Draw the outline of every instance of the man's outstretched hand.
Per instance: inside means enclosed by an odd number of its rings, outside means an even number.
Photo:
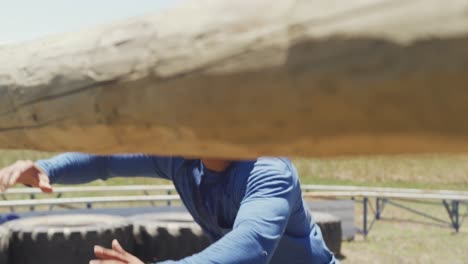
[[[27,161],[18,161],[11,165],[4,168],[0,169],[0,191],[5,191],[12,186],[18,183],[27,185],[41,189],[44,192],[49,193],[53,191],[49,181],[49,177],[41,170],[37,167],[33,161],[25,160]]]
[[[89,264],[144,264],[143,262],[134,256],[124,250],[120,245],[117,240],[114,239],[112,242],[112,249],[104,248],[100,246],[95,246],[94,249],[95,254],[98,259],[94,260],[91,260]]]

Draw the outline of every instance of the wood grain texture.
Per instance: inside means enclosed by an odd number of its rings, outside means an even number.
[[[468,2],[460,0],[401,0],[313,1],[309,0],[243,1],[191,0],[162,13],[134,18],[93,29],[48,38],[18,45],[0,47],[0,147],[58,151],[81,151],[97,153],[136,152],[179,155],[244,158],[266,155],[322,156],[443,152],[468,152]]]

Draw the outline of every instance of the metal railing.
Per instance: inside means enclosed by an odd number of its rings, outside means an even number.
[[[361,233],[366,236],[371,229],[375,221],[380,219],[386,205],[392,205],[438,222],[448,224],[458,232],[468,213],[468,192],[464,191],[442,190],[432,190],[393,188],[321,185],[302,185],[304,198],[325,198],[329,199],[344,198],[350,198],[363,204],[363,220]],[[180,200],[180,197],[176,194],[174,186],[170,185],[132,185],[130,186],[100,186],[78,187],[59,187],[54,189],[54,198],[49,198],[47,194],[45,198],[37,199],[36,195],[41,193],[39,189],[27,188],[15,188],[1,194],[0,208],[8,208],[14,212],[16,207],[22,207],[29,206],[32,212],[36,206],[47,205],[51,211],[54,206],[63,206],[73,204],[86,204],[86,208],[92,208],[94,203],[116,203],[151,202],[153,206],[155,202],[165,202],[170,206],[172,201]],[[401,204],[398,200],[406,200],[426,202],[441,201],[449,216],[449,221],[447,221]],[[112,192],[119,192],[119,196],[103,196],[81,197],[64,198],[63,195],[69,193],[109,193]],[[9,200],[8,197],[15,195],[28,195],[29,199],[21,199]],[[144,195],[130,195],[122,196],[121,192],[140,192]],[[461,214],[460,206],[466,205],[465,213]],[[374,216],[369,222],[369,210]],[[150,192],[162,192],[165,194],[150,194]],[[375,209],[372,205],[371,199],[375,199]]]
[[[113,192],[143,191],[141,192],[148,191],[175,191],[175,187],[172,185],[127,185],[125,186],[98,186],[76,187],[60,187],[54,188],[54,194],[66,193],[87,192]],[[14,188],[7,191],[7,192],[3,193],[4,195],[23,194],[34,194],[43,193],[39,189],[35,188]]]
[[[304,197],[323,197],[325,198],[348,197],[363,204],[363,220],[361,232],[365,237],[368,234],[376,220],[380,219],[386,205],[391,205],[408,211],[440,223],[447,224],[458,232],[468,214],[468,192],[464,191],[442,190],[430,190],[416,189],[394,188],[363,187],[351,186],[335,186],[313,185],[303,185]],[[399,202],[399,200],[414,201],[419,201],[425,203],[441,202],[448,213],[449,221],[444,220],[425,212],[410,207]],[[460,206],[464,204],[466,207],[465,213],[461,214]],[[373,217],[369,222],[368,216],[369,210],[372,211]],[[372,198],[375,199],[375,209],[372,205]]]
[[[34,211],[36,206],[43,205],[49,205],[49,210],[52,210],[56,206],[62,206],[72,204],[86,204],[87,208],[91,209],[94,203],[109,203],[146,201],[152,203],[162,201],[166,201],[167,205],[170,206],[172,201],[181,199],[175,194],[176,199],[158,195],[150,195],[150,192],[156,191],[159,192],[165,192],[166,195],[171,195],[176,192],[174,186],[170,185],[129,185],[125,186],[97,186],[75,187],[60,187],[54,188],[54,192],[46,196],[53,195],[56,199],[36,199],[36,195],[43,194],[38,188],[17,188],[9,189],[6,193],[1,193],[1,198],[5,201],[0,201],[0,208],[5,207],[9,207],[11,212],[14,212],[16,207],[30,206],[30,211]],[[142,192],[145,198],[132,199],[132,197],[139,197],[134,195],[112,197],[108,199],[101,197],[91,196],[93,197],[67,198],[63,198],[63,194],[74,193],[109,193],[112,192]],[[9,200],[7,197],[12,195],[28,195],[29,199],[27,203],[24,199],[18,200]]]

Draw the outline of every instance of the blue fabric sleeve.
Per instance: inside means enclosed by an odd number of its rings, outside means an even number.
[[[159,177],[171,180],[175,165],[182,160],[172,157],[153,156],[141,154],[125,154],[105,156],[85,154],[83,153],[66,153],[54,157],[50,159],[36,161],[36,165],[49,176],[51,183],[72,184],[78,184],[90,182],[99,179],[105,180],[112,177],[132,177],[140,176]]]
[[[280,162],[270,163],[264,160],[258,160],[248,180],[246,191],[233,226],[233,230],[216,242],[202,252],[178,261],[173,261],[157,262],[165,264],[176,263],[187,264],[216,263],[236,264],[259,263],[269,263],[272,256],[286,227],[291,211],[292,206],[296,202],[297,196],[294,191],[295,179],[295,174],[286,163]]]

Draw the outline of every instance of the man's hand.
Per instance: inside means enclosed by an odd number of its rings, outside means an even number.
[[[6,191],[10,187],[17,183],[21,183],[27,185],[39,188],[44,192],[49,193],[53,191],[49,181],[49,177],[42,171],[37,167],[33,161],[18,161],[11,165],[0,170],[0,191]]]
[[[100,246],[95,246],[94,251],[96,256],[100,260],[91,260],[89,264],[145,264],[134,256],[124,250],[120,245],[117,240],[114,239],[112,243],[112,249],[107,249]]]

